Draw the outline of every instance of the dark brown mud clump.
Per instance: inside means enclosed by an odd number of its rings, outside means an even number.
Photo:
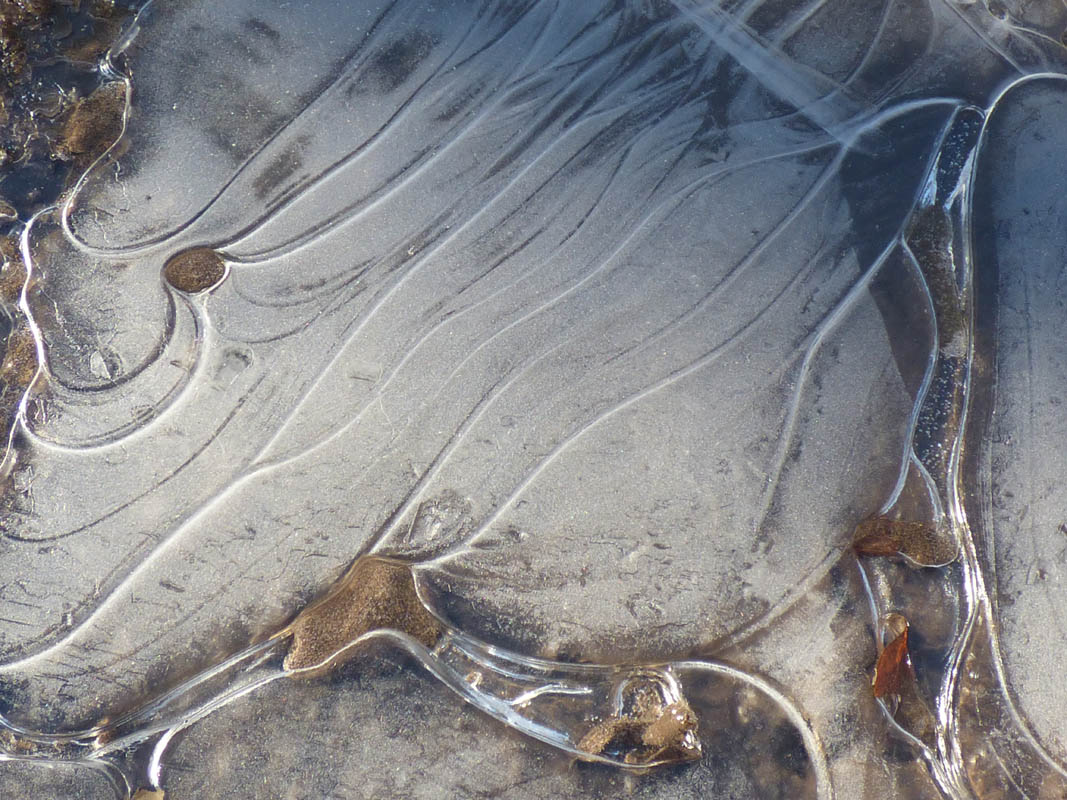
[[[37,356],[36,341],[31,331],[26,326],[19,326],[12,331],[7,340],[5,354],[0,366],[0,383],[20,389],[28,387],[32,381],[39,364]]]
[[[0,4],[0,92],[8,99],[29,79],[28,73],[33,66],[59,56],[81,61],[93,61],[101,57],[117,33],[118,26],[130,11],[127,4],[118,5],[112,0],[3,0]]]
[[[223,279],[225,272],[225,263],[219,253],[209,248],[199,247],[184,251],[172,257],[166,262],[163,272],[164,279],[174,288],[187,293],[195,293],[207,290]]]
[[[959,553],[956,543],[948,532],[929,522],[896,520],[877,516],[862,521],[856,528],[853,539],[853,549],[858,556],[889,557],[900,555],[905,556],[921,566],[937,566],[946,564],[954,560]]]
[[[26,280],[26,270],[18,246],[17,240],[11,236],[2,236],[0,240],[0,306],[11,308],[15,306],[19,300]]]
[[[651,705],[631,714],[613,715],[597,724],[584,735],[577,745],[579,750],[589,754],[616,757],[628,764],[635,766],[664,763],[682,763],[699,759],[702,754],[696,734],[698,723],[696,715],[683,699],[665,706]]]
[[[105,84],[88,96],[75,102],[66,116],[55,142],[54,151],[57,157],[74,161],[76,168],[84,169],[110,146],[120,136],[126,95],[125,83],[117,81]]]

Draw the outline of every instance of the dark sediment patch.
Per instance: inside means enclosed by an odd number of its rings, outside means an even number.
[[[126,104],[127,82],[121,78],[122,60],[109,58],[108,51],[143,0],[9,0],[0,3],[0,324],[0,435],[7,443],[12,422],[25,393],[30,390],[40,365],[34,333],[18,305],[29,271],[16,244],[26,222],[38,211],[57,203],[91,163],[116,142],[121,133]]]
[[[219,253],[207,247],[197,247],[182,252],[169,259],[164,266],[163,275],[168,284],[182,292],[195,293],[209,289],[220,281],[225,276],[225,264]]]

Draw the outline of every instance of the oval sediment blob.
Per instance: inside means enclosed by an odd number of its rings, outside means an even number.
[[[163,277],[170,286],[183,292],[194,294],[210,290],[222,281],[226,273],[226,263],[221,254],[214,250],[204,247],[195,247],[175,255],[168,259],[163,268]]]

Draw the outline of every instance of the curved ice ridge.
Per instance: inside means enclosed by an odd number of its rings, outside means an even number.
[[[570,664],[518,655],[448,627],[432,649],[400,630],[380,629],[363,634],[339,652],[362,649],[372,642],[383,642],[403,650],[416,659],[426,671],[470,704],[506,725],[578,759],[641,772],[657,765],[656,761],[636,765],[614,756],[581,750],[578,743],[594,722],[618,711],[621,687],[632,681],[661,683],[675,700],[684,696],[686,683],[703,676],[731,680],[752,687],[784,711],[801,736],[812,764],[819,799],[834,798],[828,767],[817,735],[796,705],[777,687],[756,675],[713,661],[691,660],[639,665]],[[163,755],[174,736],[220,708],[278,679],[298,677],[300,671],[287,670],[281,665],[288,639],[283,635],[250,647],[163,694],[150,703],[99,727],[56,735],[22,729],[0,719],[0,726],[16,735],[23,749],[41,748],[45,754],[0,753],[0,760],[64,760],[106,772],[119,792],[127,797],[140,787],[159,788],[162,784]],[[556,701],[566,698],[564,710]]]

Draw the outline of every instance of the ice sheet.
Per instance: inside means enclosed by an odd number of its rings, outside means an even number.
[[[1064,791],[1063,697],[1056,680],[1064,527],[1056,490],[1062,369],[1062,138],[1065,9],[975,2],[464,2],[154,3],[145,8],[110,57],[128,92],[122,136],[59,205],[32,218],[20,243],[29,278],[18,304],[43,366],[17,412],[0,515],[0,688],[13,756],[109,762],[122,789],[158,781],[177,797],[219,796],[255,781],[263,796],[284,796],[291,768],[319,781],[349,728],[366,737],[316,792],[356,798],[370,775],[397,767],[406,776],[375,783],[374,797],[462,795],[583,797],[632,788],[640,796],[992,797],[1007,781],[1030,797]],[[498,687],[451,686],[447,648],[352,663],[325,686],[255,678],[238,699],[244,648],[271,637],[365,553],[408,560],[421,598],[454,642],[472,636],[492,676],[499,652],[534,659]],[[559,673],[596,696],[611,670],[671,662],[702,725],[703,759],[636,778],[599,765],[565,768],[579,742],[565,710],[501,712],[494,696],[579,661],[597,669]],[[930,526],[951,564],[852,554],[852,530],[872,514]],[[869,679],[895,614],[908,618],[914,680],[906,696],[874,700]],[[247,762],[232,763],[233,730],[252,730]],[[498,733],[511,727],[550,742],[557,731],[563,752]],[[128,710],[121,732],[125,750],[97,740]],[[463,784],[466,760],[501,774]],[[488,713],[469,712],[432,675]],[[45,752],[68,733],[82,750]]]

